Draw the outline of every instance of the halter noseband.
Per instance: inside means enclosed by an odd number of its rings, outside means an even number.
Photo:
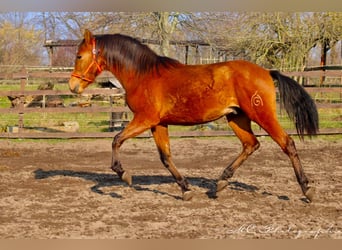
[[[86,77],[85,76],[93,65],[95,64],[97,68],[101,73],[102,71],[102,70],[100,66],[97,61],[97,57],[96,42],[94,38],[92,41],[93,48],[92,51],[93,56],[93,60],[89,66],[88,67],[83,74],[72,73],[71,76],[75,77],[88,82],[90,83],[94,81],[94,79],[90,79]]]

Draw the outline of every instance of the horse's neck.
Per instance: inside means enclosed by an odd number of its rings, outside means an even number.
[[[124,89],[125,89],[126,93],[134,91],[138,86],[139,78],[139,76],[138,76],[132,72],[128,72],[124,70],[118,70],[114,68],[113,68],[109,70],[111,71],[111,72],[121,84]]]

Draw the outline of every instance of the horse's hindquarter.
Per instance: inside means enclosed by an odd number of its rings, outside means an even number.
[[[183,66],[164,73],[161,78],[156,84],[162,85],[162,89],[158,88],[161,93],[156,94],[161,97],[160,116],[162,122],[173,124],[191,124],[202,123],[217,119],[233,110],[229,108],[239,106],[235,93],[233,82],[231,78],[232,71],[227,65],[222,63],[222,64]]]
[[[235,95],[239,103],[239,107],[243,110],[250,119],[257,122],[261,122],[265,119],[268,119],[268,116],[274,115],[276,106],[275,98],[276,96],[274,81],[273,80],[269,73],[269,71],[255,64],[245,61],[231,61],[229,63],[230,67],[234,73],[234,81]]]

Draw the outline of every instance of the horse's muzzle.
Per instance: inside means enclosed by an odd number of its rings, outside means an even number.
[[[79,94],[81,89],[79,80],[73,77],[71,77],[69,81],[69,88],[72,93]]]

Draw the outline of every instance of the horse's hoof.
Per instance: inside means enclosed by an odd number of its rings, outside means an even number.
[[[194,196],[194,192],[192,191],[187,191],[183,193],[183,199],[184,201],[188,201],[192,199]]]
[[[226,187],[228,186],[228,181],[226,180],[219,180],[217,183],[216,192],[220,192],[221,191]]]
[[[309,187],[307,191],[305,193],[306,198],[311,202],[313,201],[313,198],[315,194],[315,190],[316,191],[314,187]]]
[[[125,182],[130,186],[132,185],[132,178],[131,174],[126,171],[125,171],[122,176],[121,179]]]

